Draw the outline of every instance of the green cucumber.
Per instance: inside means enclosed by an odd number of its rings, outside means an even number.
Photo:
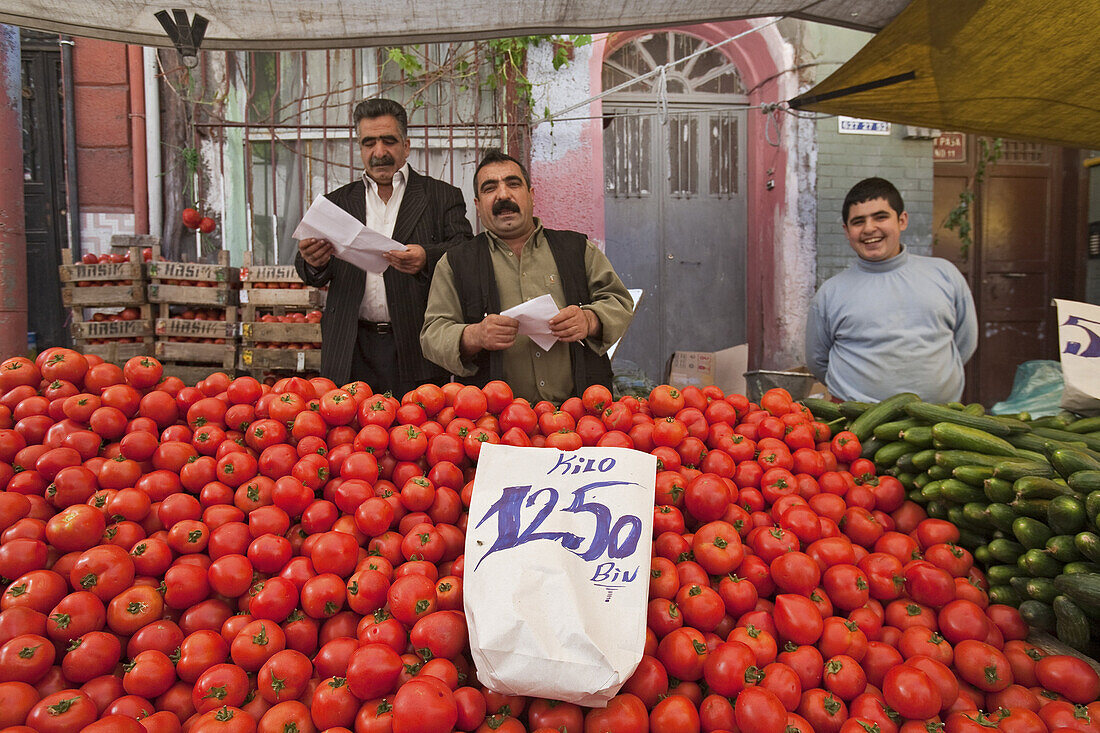
[[[879,449],[885,445],[885,442],[872,437],[861,443],[861,458],[872,459],[874,455]]]
[[[1064,430],[1065,426],[1078,419],[1076,414],[1064,410],[1057,414],[1033,419],[1030,424],[1033,430],[1036,428],[1050,428]]]
[[[926,506],[926,512],[931,518],[947,520],[950,506],[941,500],[931,500]]]
[[[874,428],[883,423],[895,420],[906,414],[905,404],[920,400],[916,394],[906,392],[895,395],[865,410],[857,417],[853,421],[849,429],[862,443],[872,437]]]
[[[895,467],[899,472],[904,473],[915,474],[921,472],[914,465],[912,459],[916,452],[912,453],[907,453],[900,456],[895,464]]]
[[[907,443],[919,448],[925,448],[932,447],[933,443],[932,431],[931,427],[923,425],[919,425],[903,429],[900,434],[900,438]]]
[[[959,544],[966,548],[976,548],[986,542],[990,538],[982,531],[969,529],[964,526],[959,526]],[[949,509],[949,519],[951,514]]]
[[[908,491],[906,495],[907,500],[908,500],[923,506],[928,500],[923,497],[920,489],[913,488]]]
[[[1081,556],[1090,561],[1100,563],[1100,535],[1090,531],[1083,531],[1074,536],[1074,543],[1075,547]]]
[[[1019,516],[1013,521],[1011,529],[1017,541],[1027,549],[1037,549],[1045,547],[1046,542],[1055,534],[1044,523],[1036,519],[1024,516]]]
[[[989,603],[1013,606],[1018,606],[1025,598],[1010,585],[1001,585],[999,586],[991,586],[988,591]]]
[[[984,500],[986,497],[982,490],[964,482],[954,478],[946,478],[941,484],[941,488],[944,498],[957,504],[964,504],[968,502],[975,502]]]
[[[1032,433],[1016,433],[1005,437],[1005,439],[1016,448],[1021,449],[1028,450],[1045,455],[1048,453],[1047,448],[1048,443],[1054,442],[1049,439],[1038,436]]]
[[[895,440],[892,442],[886,443],[874,453],[873,460],[876,465],[881,471],[894,465],[901,456],[906,454],[915,453],[916,449],[913,445],[903,440]]]
[[[1030,549],[1019,559],[1018,563],[1023,570],[1033,577],[1042,577],[1053,578],[1060,574],[1063,564],[1057,560],[1046,550]]]
[[[952,470],[953,477],[970,485],[981,488],[986,480],[992,478],[992,468],[987,466],[959,466]]]
[[[1050,459],[1053,466],[1060,475],[1066,478],[1079,471],[1092,470],[1100,471],[1100,461],[1085,451],[1072,448],[1059,448],[1052,452]]]
[[[1064,643],[1075,649],[1083,649],[1087,647],[1090,637],[1089,622],[1081,608],[1068,596],[1062,595],[1055,598],[1052,605],[1056,620],[1056,636]]]
[[[988,582],[992,585],[1003,585],[1011,582],[1011,578],[1018,576],[1020,574],[1020,570],[1016,564],[993,565],[989,567],[986,572]]]
[[[914,488],[918,490],[923,489],[923,487],[933,480],[926,471],[924,471],[914,476],[913,481]]]
[[[983,566],[987,566],[993,564],[997,561],[990,552],[988,543],[974,549],[973,556],[976,562]]]
[[[1038,428],[1033,428],[1033,432],[1041,437],[1049,438],[1053,440],[1067,442],[1079,442],[1084,444],[1086,448],[1095,451],[1100,450],[1100,438],[1094,438],[1088,435],[1078,434],[1063,430],[1040,427]]]
[[[1057,534],[1074,534],[1085,529],[1088,520],[1083,499],[1072,496],[1061,495],[1050,500],[1047,509],[1047,525]]]
[[[830,422],[843,416],[839,408],[838,404],[826,399],[810,398],[805,398],[800,402],[810,410],[814,417],[823,422]]]
[[[1058,576],[1054,581],[1055,588],[1061,593],[1072,598],[1083,608],[1100,609],[1100,575],[1075,574]]]
[[[1063,568],[1063,574],[1067,575],[1090,574],[1095,574],[1100,573],[1100,564],[1086,561],[1076,561],[1065,564]],[[1100,609],[1097,609],[1097,613],[1100,614]]]
[[[1005,458],[974,451],[953,449],[946,449],[935,452],[935,460],[936,464],[952,470],[960,466],[979,466],[993,468]]]
[[[990,417],[982,415],[976,415],[942,406],[921,402],[911,402],[905,406],[905,411],[911,416],[933,423],[949,422],[958,425],[978,429],[997,436],[1006,436],[1014,432],[1023,432],[1027,431],[1027,426],[1022,423],[1018,426]]]
[[[1056,619],[1051,605],[1035,600],[1025,600],[1020,604],[1019,609],[1021,615],[1028,626],[1042,631],[1051,632],[1055,630]]]
[[[1100,490],[1100,471],[1088,469],[1071,473],[1066,479],[1069,486],[1076,491],[1082,493],[1087,494],[1091,492]]]
[[[1036,519],[1045,522],[1047,518],[1047,509],[1049,504],[1049,500],[1024,500],[1018,499],[1008,504],[1020,516]]]
[[[1052,499],[1059,496],[1075,494],[1073,490],[1059,481],[1039,476],[1024,476],[1013,482],[1013,488],[1017,498],[1024,499]]]
[[[931,502],[933,501],[940,502],[944,501],[942,486],[944,480],[943,479],[929,481],[920,491],[925,500]],[[944,511],[947,511],[945,506]]]
[[[841,415],[850,419],[854,419],[858,417],[864,412],[877,404],[857,401],[846,401],[838,404],[837,408]]]
[[[1055,559],[1062,563],[1070,563],[1080,561],[1084,559],[1076,549],[1074,535],[1055,535],[1047,541],[1045,548]]]
[[[1000,460],[994,467],[994,476],[1013,482],[1024,476],[1032,475],[1053,478],[1055,474],[1054,468],[1049,463],[1030,460],[1016,459]]]
[[[988,505],[987,509],[991,522],[995,528],[1003,532],[1013,533],[1013,528],[1014,522],[1018,517],[1008,504],[999,502]]]
[[[1027,550],[1024,546],[1017,542],[1006,538],[999,538],[991,541],[988,546],[988,550],[991,556],[1000,563],[1013,563]]]
[[[920,420],[910,417],[883,423],[875,427],[871,435],[878,439],[888,441],[892,441],[902,439],[901,433],[905,430],[922,424]]]
[[[1024,583],[1024,594],[1029,598],[1048,604],[1059,594],[1053,579],[1047,578],[1027,578]]]
[[[964,518],[973,526],[980,528],[984,531],[994,531],[995,529],[991,521],[987,510],[988,504],[983,501],[967,502],[962,508]]]
[[[1098,514],[1100,514],[1100,489],[1090,491],[1086,497],[1086,511],[1088,515],[1094,517]]]
[[[1016,496],[1013,483],[999,478],[993,477],[986,480],[983,484],[984,493],[991,502],[996,502],[1007,503],[1015,500]]]
[[[910,490],[914,487],[914,482],[915,474],[908,472],[900,472],[895,476],[905,489]]]
[[[916,453],[911,458],[914,468],[920,471],[924,471],[935,464],[936,449],[926,449]]]
[[[927,470],[928,475],[935,480],[943,480],[951,477],[951,469],[938,465],[932,465]]]
[[[1065,426],[1065,431],[1080,434],[1094,432],[1100,430],[1100,416],[1094,416],[1077,420]]]
[[[985,430],[949,422],[938,422],[932,426],[932,435],[934,439],[951,448],[973,451],[979,453],[1009,457],[1014,457],[1018,456],[1018,450],[1004,439]]]

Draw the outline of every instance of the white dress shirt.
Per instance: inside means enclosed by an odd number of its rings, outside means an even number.
[[[366,217],[365,226],[388,237],[392,237],[395,224],[405,191],[410,166],[406,164],[394,174],[392,182],[393,189],[388,202],[383,202],[378,192],[378,184],[364,174],[366,206]],[[384,282],[382,273],[367,272],[364,294],[359,311],[359,318],[375,322],[388,322],[390,317]]]

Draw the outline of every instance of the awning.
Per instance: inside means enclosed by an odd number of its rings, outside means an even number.
[[[1072,0],[915,0],[886,28],[869,41],[854,57],[813,89],[790,101],[790,107],[933,128],[1039,141],[1072,147],[1100,148],[1100,2]]]
[[[37,30],[153,46],[172,46],[154,13],[178,8],[209,20],[202,49],[278,50],[390,45],[419,42],[549,34],[576,34],[679,25],[752,17],[788,16],[870,31],[881,30],[910,0],[659,0],[511,0],[413,0],[409,3],[356,0],[157,0],[0,0],[0,22]]]

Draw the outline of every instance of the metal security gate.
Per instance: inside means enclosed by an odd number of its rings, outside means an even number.
[[[646,290],[628,334],[615,357],[636,362],[652,380],[662,380],[668,356],[675,350],[713,351],[746,342],[746,272],[745,135],[744,95],[734,67],[715,50],[688,62],[668,79],[667,110],[655,110],[653,90],[620,92],[605,99],[604,161],[606,252],[628,287]],[[684,34],[663,33],[640,37],[615,52],[605,63],[604,87],[695,51],[704,42]]]

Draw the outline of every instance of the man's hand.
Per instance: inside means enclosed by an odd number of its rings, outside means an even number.
[[[592,311],[584,309],[576,305],[571,305],[559,311],[549,322],[551,332],[559,341],[568,342],[576,342],[598,334],[600,329],[600,323],[598,318]]]
[[[406,250],[392,250],[384,253],[383,256],[390,265],[400,272],[407,274],[415,274],[425,267],[427,257],[426,252],[422,246],[415,244],[408,244]]]
[[[315,268],[321,268],[325,267],[335,251],[333,246],[328,240],[311,238],[306,238],[298,241],[298,247],[301,254],[306,263]]]
[[[497,351],[507,349],[513,345],[518,331],[518,320],[497,314],[489,314],[479,323],[466,326],[461,336],[460,347],[461,352],[464,357],[471,356],[482,350]]]

